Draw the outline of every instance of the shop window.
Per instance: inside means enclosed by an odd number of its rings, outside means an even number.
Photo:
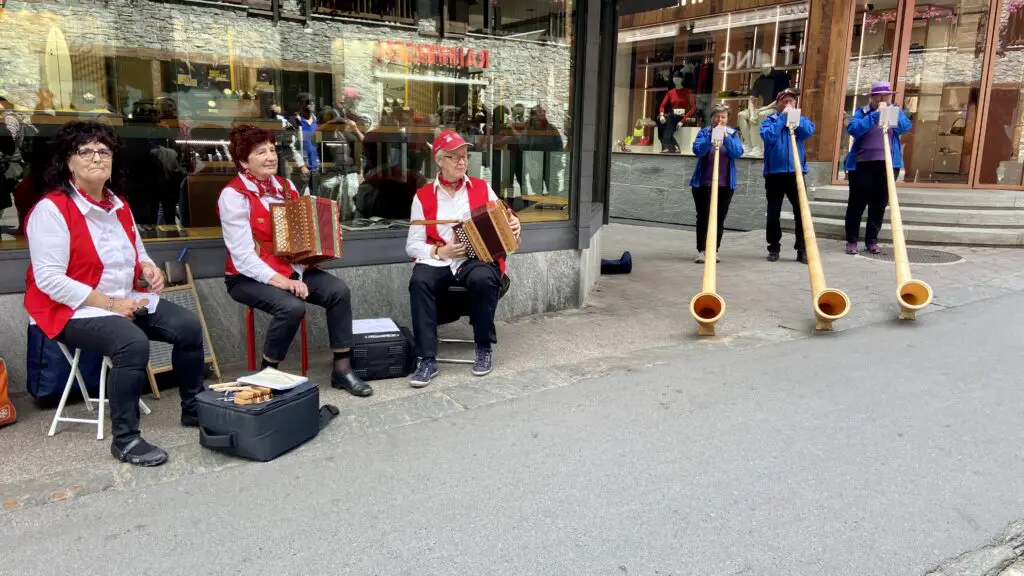
[[[279,142],[279,171],[303,191],[340,201],[344,228],[353,233],[405,230],[414,191],[436,175],[430,145],[441,129],[455,129],[472,143],[469,174],[483,178],[528,222],[569,219],[569,180],[572,2],[509,2],[488,0],[494,20],[483,32],[458,39],[421,36],[415,26],[391,22],[412,12],[412,1],[313,2],[315,6],[382,16],[378,26],[321,18],[313,35],[297,23],[256,18],[193,4],[149,3],[142,28],[138,8],[124,1],[86,9],[77,3],[40,0],[0,15],[4,29],[18,29],[19,35],[0,35],[0,157],[6,176],[0,184],[0,248],[24,247],[20,220],[45,191],[40,178],[49,159],[46,141],[64,122],[91,118],[113,125],[122,143],[115,157],[116,191],[128,199],[146,241],[220,237],[216,205],[219,193],[236,172],[227,147],[227,136],[235,124],[255,124],[274,132]],[[317,130],[302,139],[299,114],[316,120]],[[300,95],[310,95],[309,107],[301,110]],[[545,22],[542,33],[529,28]]]
[[[805,52],[805,33],[808,4],[793,4],[750,11],[729,13],[624,30],[619,33],[614,102],[613,137],[616,152],[692,154],[692,143],[697,133],[707,123],[713,104],[724,103],[731,108],[729,123],[740,130],[747,157],[761,157],[764,149],[759,137],[759,125],[771,112],[775,96],[785,88],[799,89],[802,82],[801,73]]]

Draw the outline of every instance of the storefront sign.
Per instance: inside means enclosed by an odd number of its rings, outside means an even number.
[[[410,42],[378,41],[376,58],[378,62],[428,65],[429,66],[446,66],[473,69],[485,69],[491,66],[489,50],[435,45],[418,44]]]
[[[797,46],[791,44],[787,44],[779,47],[779,51],[783,54],[782,64],[774,63],[770,54],[766,53],[759,49],[743,51],[739,51],[735,53],[725,52],[721,56],[717,67],[722,71],[745,70],[760,68],[763,65],[777,64],[787,66],[793,64],[793,52],[797,50]]]

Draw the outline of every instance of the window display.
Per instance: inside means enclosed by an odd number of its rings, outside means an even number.
[[[769,115],[776,95],[787,87],[799,90],[805,51],[805,39],[808,4],[801,3],[680,21],[649,27],[622,30],[619,35],[613,135],[617,152],[679,154],[692,155],[692,143],[699,129],[707,123],[712,106],[719,102],[730,106],[732,117],[737,118],[746,156],[761,157],[763,148],[758,135],[760,123]]]
[[[144,240],[220,238],[216,204],[220,191],[237,172],[227,146],[227,133],[238,124],[254,124],[276,133],[280,175],[290,178],[302,192],[340,201],[343,227],[349,232],[405,229],[414,191],[436,175],[430,145],[441,129],[453,128],[474,145],[468,173],[486,180],[520,215],[523,222],[569,220],[569,198],[572,2],[494,0],[488,3],[486,23],[474,22],[473,36],[422,34],[409,1],[373,3],[387,23],[352,22],[341,3],[317,2],[308,27],[298,22],[204,4],[146,2],[144,10],[131,0],[88,0],[76,3],[10,0],[0,15],[0,26],[20,33],[0,35],[0,164],[0,248],[23,248],[22,219],[43,191],[40,177],[49,159],[46,142],[62,123],[95,118],[113,126],[121,142],[114,161],[114,191],[128,197]],[[471,16],[464,3],[452,2],[461,18]]]

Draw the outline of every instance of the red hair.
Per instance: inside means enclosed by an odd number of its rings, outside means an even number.
[[[241,161],[247,161],[253,149],[265,143],[276,144],[274,135],[270,131],[251,125],[241,125],[232,129],[229,135],[229,152],[237,169],[242,172]]]

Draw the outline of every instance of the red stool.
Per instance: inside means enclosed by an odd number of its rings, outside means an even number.
[[[245,313],[247,354],[248,370],[255,371],[257,366],[256,354],[254,308],[248,307]],[[301,375],[306,377],[308,369],[307,326],[306,318],[303,317],[300,324],[301,352]]]

